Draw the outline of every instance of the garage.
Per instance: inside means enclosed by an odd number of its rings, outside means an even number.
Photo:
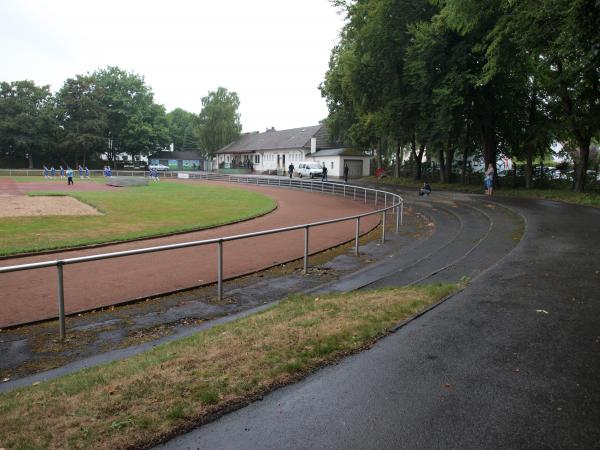
[[[361,160],[348,159],[344,159],[344,164],[348,166],[349,170],[349,175],[348,173],[349,178],[360,178],[362,177],[363,165],[363,161]]]

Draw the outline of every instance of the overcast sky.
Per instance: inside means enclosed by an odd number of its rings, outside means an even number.
[[[327,116],[327,108],[317,88],[327,69],[331,49],[338,40],[343,18],[327,0],[144,0],[1,0],[0,29],[0,81],[32,80],[39,85],[50,84],[52,91],[58,90],[67,78],[111,65],[142,75],[155,94],[155,99],[170,111],[177,106],[197,114],[201,108],[201,97],[221,86],[238,93],[241,102],[240,111],[244,131],[262,131],[271,126],[282,129],[314,125]]]

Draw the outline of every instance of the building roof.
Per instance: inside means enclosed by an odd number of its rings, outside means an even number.
[[[332,149],[323,149],[319,150],[312,154],[306,155],[309,157],[327,157],[334,156],[359,157],[370,158],[370,156],[365,154],[358,150],[350,148],[336,148]]]
[[[204,159],[200,154],[192,151],[161,151],[148,156],[149,159],[160,159],[183,160],[199,160]]]
[[[237,140],[217,151],[216,153],[245,153],[268,150],[309,149],[311,145],[311,138],[315,137],[317,140],[317,149],[322,148],[329,148],[334,146],[328,142],[328,135],[324,125],[311,126],[278,131],[272,130],[268,130],[262,133],[252,133],[244,134]]]

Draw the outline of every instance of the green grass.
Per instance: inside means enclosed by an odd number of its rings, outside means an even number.
[[[581,193],[574,192],[569,188],[570,184],[561,183],[566,186],[563,188],[531,189],[502,187],[494,190],[494,195],[510,197],[516,197],[546,199],[581,205],[600,207],[600,192],[595,191],[591,192]],[[362,179],[372,183],[384,185],[391,185],[417,189],[421,187],[423,182],[406,177],[394,178],[396,177],[388,177],[378,180],[374,177],[367,177]],[[441,183],[431,182],[433,191],[447,191],[484,194],[484,189],[482,185],[445,184]]]
[[[142,187],[120,188],[113,191],[91,192],[75,192],[68,194],[104,213],[97,216],[53,216],[4,218],[0,219],[0,255],[6,255],[124,240],[199,229],[220,225],[257,216],[273,210],[277,203],[272,199],[260,194],[235,188],[164,182]],[[54,192],[39,192],[34,195],[58,195]]]
[[[458,289],[459,285],[434,285],[428,286],[349,293],[326,296],[294,296],[263,312],[201,332],[187,338],[159,346],[150,351],[122,361],[115,362],[0,395],[0,443],[9,448],[141,448],[174,431],[190,428],[215,412],[234,405],[240,405],[281,385],[296,381],[316,368],[366,348],[400,322],[409,318]]]

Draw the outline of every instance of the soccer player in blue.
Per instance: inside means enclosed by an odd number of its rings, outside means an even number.
[[[48,169],[44,164],[43,169],[44,178],[48,178]]]
[[[61,164],[61,166],[59,166],[60,170],[60,178],[63,179],[65,178],[65,174],[64,169]]]
[[[90,175],[88,167],[86,165],[85,170],[85,176],[86,178],[90,178]]]
[[[83,169],[81,165],[80,164],[78,168],[80,179],[83,179]]]
[[[54,166],[51,166],[50,172],[51,174],[51,178],[54,179],[55,175],[55,170]]]

